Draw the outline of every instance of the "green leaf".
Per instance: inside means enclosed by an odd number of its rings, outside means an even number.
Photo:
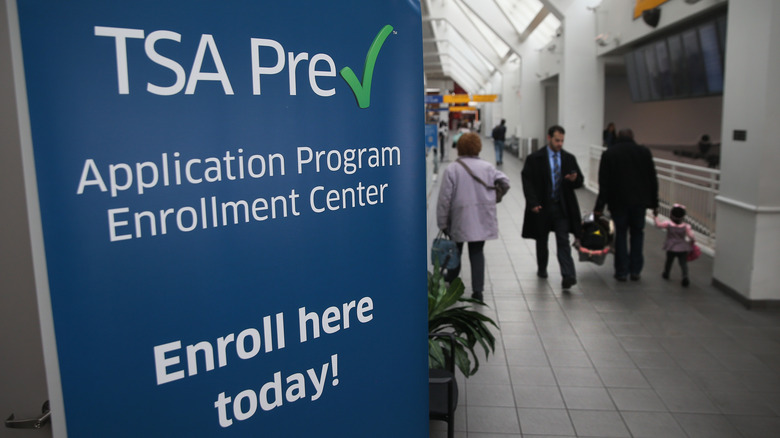
[[[428,295],[429,333],[448,332],[455,336],[454,356],[455,364],[466,377],[473,375],[479,368],[480,363],[475,351],[478,345],[484,350],[486,358],[495,350],[495,337],[490,327],[498,328],[494,321],[489,317],[474,309],[475,305],[482,306],[486,305],[481,301],[463,297],[465,287],[461,279],[456,277],[448,286],[440,272],[439,267],[435,265],[433,272],[428,272]],[[435,342],[429,342],[429,365],[432,366],[446,363],[450,346],[448,338],[440,339],[434,338]]]

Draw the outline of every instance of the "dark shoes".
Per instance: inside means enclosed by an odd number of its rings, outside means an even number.
[[[545,269],[545,271],[540,270],[538,271],[537,272],[537,276],[540,278],[548,278],[548,274]]]
[[[484,298],[482,292],[474,292],[473,294],[472,292],[471,298],[479,301],[483,301],[484,303]]]
[[[688,278],[686,277],[684,278],[683,278],[681,283],[683,287],[688,287],[690,284],[690,282]],[[670,276],[669,272],[663,272],[661,277],[667,280],[668,280]]]
[[[571,277],[564,277],[562,281],[562,288],[564,289],[568,289],[570,288],[577,283],[576,279]]]
[[[631,281],[638,281],[642,278],[640,274],[630,274],[630,276],[622,275],[615,274],[614,277],[617,281],[621,282],[625,282],[630,278]]]

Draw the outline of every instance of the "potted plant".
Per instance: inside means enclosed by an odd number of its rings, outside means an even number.
[[[428,271],[428,309],[429,333],[449,332],[455,336],[454,351],[455,363],[462,373],[467,377],[476,373],[479,367],[479,362],[474,350],[478,344],[484,349],[486,357],[495,350],[495,336],[491,333],[489,325],[497,326],[492,319],[472,309],[470,304],[485,305],[483,301],[462,297],[465,289],[462,279],[456,278],[448,286],[438,266],[434,266],[433,272]],[[449,351],[451,343],[446,338],[434,337],[429,339],[429,368],[446,368],[445,352]]]

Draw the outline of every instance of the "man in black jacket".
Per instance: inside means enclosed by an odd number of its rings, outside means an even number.
[[[615,277],[618,281],[626,281],[629,276],[634,281],[638,281],[643,267],[643,248],[645,217],[646,209],[651,208],[656,212],[658,207],[658,181],[652,155],[649,148],[635,144],[633,133],[629,128],[619,132],[616,144],[606,150],[602,155],[599,168],[599,192],[594,209],[595,215],[601,215],[605,205],[609,208],[615,227],[615,257],[614,261]],[[626,238],[630,231],[630,241]]]
[[[556,240],[557,256],[561,272],[563,289],[568,289],[576,283],[576,273],[569,242],[568,234],[573,233],[577,239],[581,233],[580,209],[574,189],[582,187],[583,177],[574,155],[562,150],[565,132],[561,126],[556,125],[549,128],[547,137],[548,145],[527,157],[522,172],[523,189],[526,200],[522,237],[536,239],[537,275],[542,278],[547,278],[548,248],[549,231],[554,231]]]
[[[503,165],[503,152],[505,141],[506,125],[505,127],[506,120],[502,119],[499,125],[494,128],[491,134],[494,141],[495,155],[497,165]]]

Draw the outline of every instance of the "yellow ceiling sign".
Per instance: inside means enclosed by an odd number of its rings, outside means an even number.
[[[634,20],[642,16],[642,11],[652,9],[664,3],[669,0],[636,0],[635,4],[634,13]]]
[[[449,112],[461,112],[472,111],[476,112],[477,108],[476,107],[468,106],[453,106],[449,107]]]
[[[468,103],[470,100],[469,95],[465,94],[459,94],[457,95],[444,95],[443,98],[443,102],[446,103]]]
[[[473,95],[471,99],[475,102],[496,102],[499,95],[495,94],[491,94],[489,95]]]
[[[457,95],[443,95],[443,103],[458,103],[481,102],[496,102],[498,98],[498,94],[482,95],[455,94]]]

